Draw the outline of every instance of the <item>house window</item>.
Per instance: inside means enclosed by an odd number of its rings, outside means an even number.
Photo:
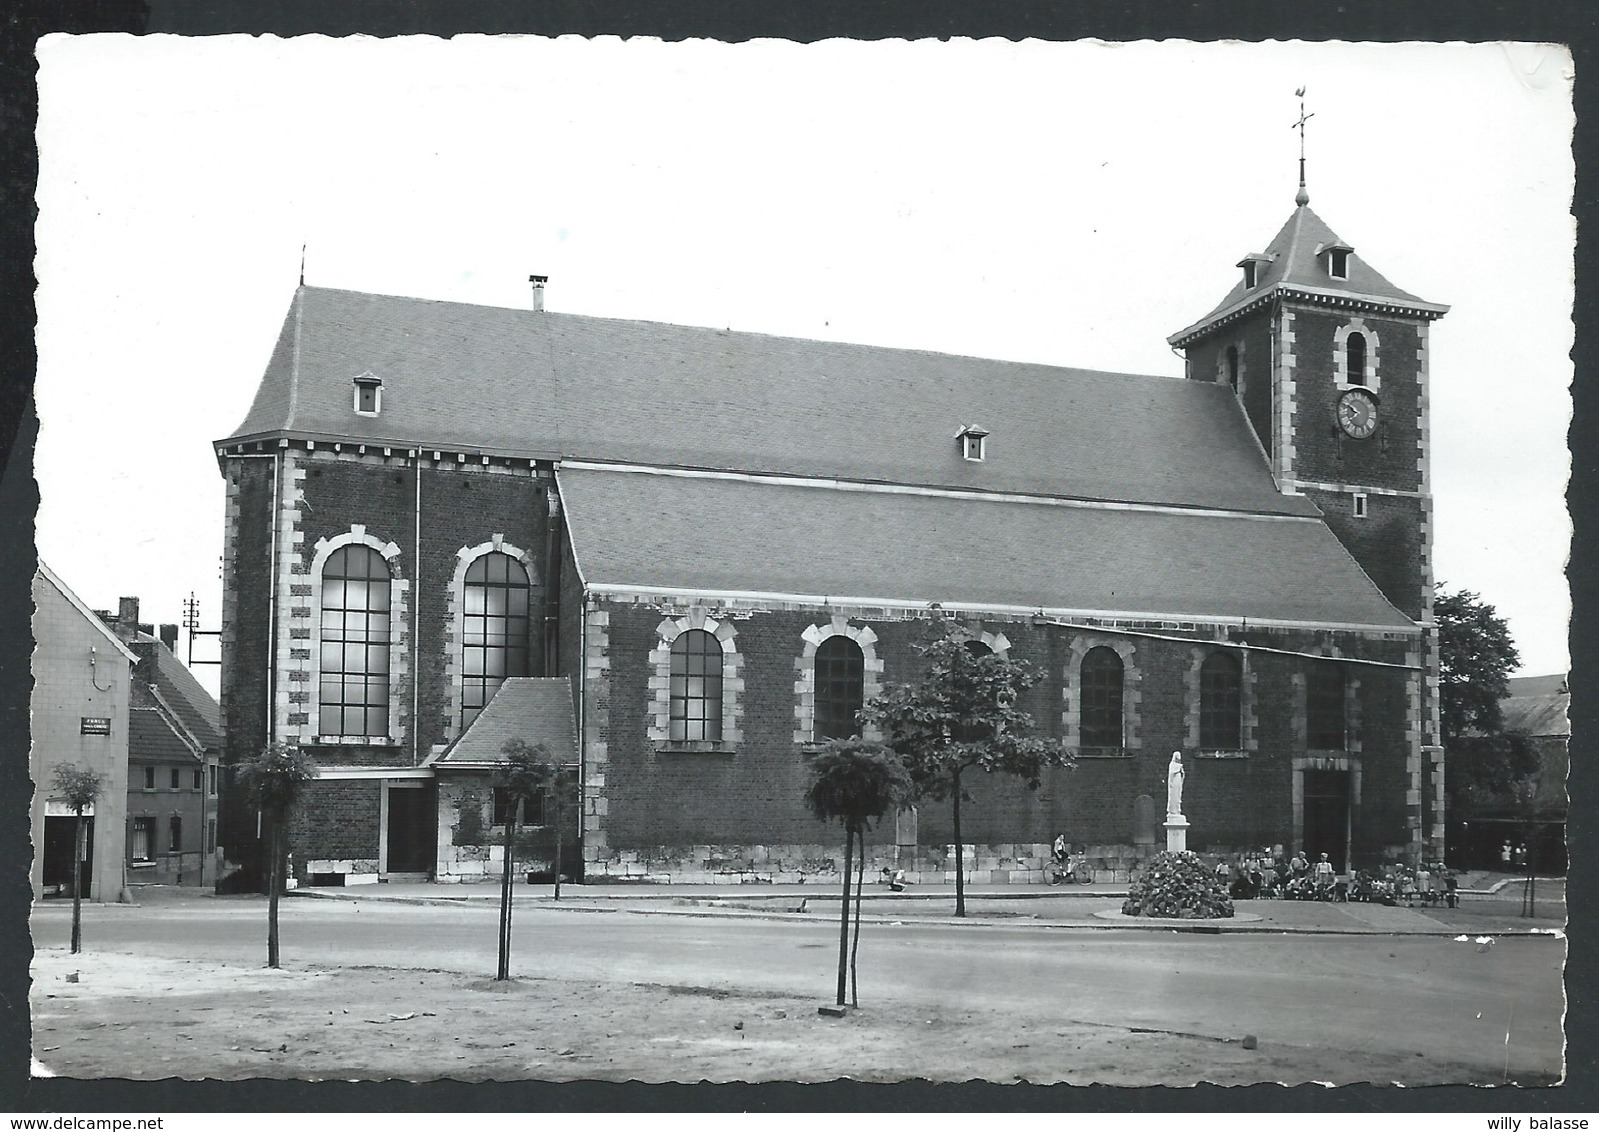
[[[207,769],[208,775],[208,795],[215,796],[218,792],[218,766],[215,764],[210,764]]]
[[[331,553],[323,567],[321,589],[321,668],[319,733],[331,736],[387,737],[388,731],[391,578],[384,556],[371,547],[353,543]]]
[[[175,815],[170,818],[169,825],[170,838],[169,851],[173,853],[180,853],[182,849],[182,820],[180,816]]]
[[[1081,691],[1080,742],[1083,747],[1104,748],[1121,748],[1123,744],[1123,686],[1124,666],[1122,660],[1114,650],[1105,646],[1098,646],[1086,652],[1081,667]]]
[[[681,632],[672,643],[670,653],[670,689],[669,739],[676,741],[697,741],[720,742],[722,735],[722,682],[723,654],[721,645],[711,633],[701,629]]]
[[[855,714],[864,706],[864,655],[860,646],[847,636],[835,635],[823,640],[815,654],[814,735],[817,741],[838,738],[848,738],[860,733]]]
[[[512,798],[507,788],[498,786],[492,788],[492,802],[491,825],[502,826],[508,824],[513,816]],[[522,818],[521,824],[525,826],[544,826],[544,792],[541,790],[532,796],[523,799]]]
[[[1200,670],[1200,747],[1204,749],[1233,751],[1241,748],[1241,697],[1242,667],[1237,658],[1226,652],[1214,652],[1206,659]]]
[[[151,861],[155,830],[155,818],[146,816],[133,818],[130,839],[130,859],[137,863]]]
[[[1346,353],[1346,379],[1349,384],[1355,386],[1367,386],[1366,359],[1366,337],[1358,331],[1348,334],[1345,345]]]
[[[506,678],[528,676],[531,587],[526,569],[513,556],[493,551],[475,559],[465,573],[462,660],[462,727],[468,726]]]
[[[202,790],[203,786],[203,770],[199,769],[194,769],[192,777],[192,789],[196,791]]]
[[[170,789],[175,790],[180,790],[181,769],[175,767],[170,769],[169,782],[170,780]]]
[[[144,778],[143,789],[148,791],[156,789],[156,767],[147,765],[143,769],[143,776]]]
[[[1345,746],[1345,676],[1343,666],[1336,662],[1325,661],[1312,664],[1307,673],[1306,688],[1307,746],[1313,750],[1343,750]]]

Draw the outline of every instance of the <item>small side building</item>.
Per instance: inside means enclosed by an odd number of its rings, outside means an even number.
[[[71,763],[101,775],[101,794],[89,811],[84,896],[93,901],[115,901],[128,896],[123,869],[132,676],[135,654],[41,561],[32,581],[34,646],[31,668],[34,683],[30,704],[30,776],[34,785],[30,821],[34,849],[30,877],[34,898],[71,893],[75,816],[65,799],[53,793],[55,767]]]

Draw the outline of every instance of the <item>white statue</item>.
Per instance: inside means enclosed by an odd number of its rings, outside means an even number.
[[[1169,819],[1182,816],[1182,795],[1185,772],[1180,751],[1174,751],[1168,767],[1167,786],[1167,815]]]

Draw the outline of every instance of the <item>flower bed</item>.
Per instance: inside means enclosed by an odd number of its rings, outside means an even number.
[[[1234,914],[1234,906],[1222,879],[1193,852],[1160,852],[1131,880],[1128,896],[1122,907],[1122,914],[1184,919],[1232,918]]]

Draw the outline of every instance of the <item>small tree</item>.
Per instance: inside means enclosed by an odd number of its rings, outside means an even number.
[[[846,830],[837,991],[837,1005],[845,1003],[846,966],[854,973],[854,950],[850,945],[850,869],[853,847],[859,846],[856,899],[858,908],[860,871],[864,870],[864,832],[886,812],[909,798],[913,786],[899,756],[879,744],[855,739],[831,740],[811,760],[811,783],[806,794],[806,802],[819,821],[839,820]],[[854,947],[858,948],[859,918],[857,909]],[[859,996],[852,995],[855,1006]]]
[[[251,801],[262,813],[267,834],[267,880],[269,900],[268,967],[279,968],[279,897],[285,883],[284,866],[287,849],[287,832],[290,814],[305,782],[316,777],[316,769],[311,757],[297,747],[280,742],[272,742],[263,747],[257,754],[237,764],[237,774]]]
[[[501,747],[506,759],[493,776],[493,785],[505,792],[507,804],[503,849],[502,885],[499,928],[497,981],[509,980],[511,932],[512,887],[515,864],[517,834],[522,821],[524,804],[539,795],[548,781],[551,754],[543,744],[530,745],[519,739],[510,739]]]
[[[58,764],[53,770],[53,787],[56,794],[65,798],[75,817],[73,846],[72,879],[73,906],[70,951],[75,954],[81,952],[81,908],[82,866],[86,851],[86,838],[87,828],[84,821],[84,811],[95,803],[100,793],[103,778],[97,773],[74,764]]]
[[[964,918],[964,846],[961,829],[961,802],[972,800],[963,787],[963,775],[972,770],[1018,776],[1031,789],[1038,789],[1045,766],[1074,767],[1076,759],[1061,741],[1030,736],[1032,716],[1016,707],[1021,694],[1040,680],[1032,665],[975,650],[969,632],[942,622],[930,644],[919,647],[925,661],[920,683],[891,686],[862,710],[860,719],[883,730],[889,746],[903,758],[919,797],[952,801],[952,827],[956,856],[956,915]]]
[[[579,778],[575,767],[565,763],[551,762],[544,765],[544,785],[547,820],[555,827],[554,884],[554,900],[559,900],[562,875],[562,864],[566,818],[577,811]]]

